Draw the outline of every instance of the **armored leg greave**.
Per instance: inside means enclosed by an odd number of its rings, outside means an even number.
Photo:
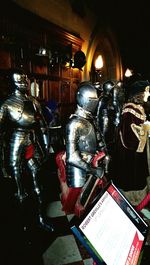
[[[53,226],[50,222],[47,222],[43,219],[45,219],[45,215],[43,207],[43,203],[41,190],[40,185],[38,178],[38,174],[39,166],[36,160],[32,159],[28,160],[28,166],[30,169],[32,173],[33,182],[34,190],[36,196],[36,200],[38,205],[38,214],[37,219],[38,217],[38,223],[40,227],[47,231],[53,232],[54,231],[54,227]]]

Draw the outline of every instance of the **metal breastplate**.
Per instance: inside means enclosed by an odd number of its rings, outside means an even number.
[[[24,100],[20,100],[22,99],[16,97],[12,97],[7,101],[9,113],[10,120],[12,121],[15,127],[28,128],[32,128],[34,124],[36,121],[35,115],[36,111],[34,106],[32,102],[33,101],[27,100],[29,99]]]
[[[90,121],[83,118],[78,117],[74,117],[74,118],[70,120],[69,126],[67,128],[67,139],[66,143],[67,157],[67,181],[69,186],[74,187],[82,187],[84,184],[86,180],[86,170],[84,161],[88,163],[90,161],[86,161],[85,157],[95,154],[97,145],[97,141],[96,136],[95,129],[93,125]],[[83,170],[82,168],[83,165]]]
[[[78,134],[78,145],[80,152],[85,153],[95,154],[96,150],[97,143],[96,138],[95,130],[91,123],[89,121],[85,120],[83,120],[82,123],[82,127],[79,129]]]

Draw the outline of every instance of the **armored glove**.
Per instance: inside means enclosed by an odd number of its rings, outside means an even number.
[[[91,172],[90,173],[94,176],[98,178],[102,178],[104,175],[104,169],[101,167],[97,167],[95,168],[91,168]]]

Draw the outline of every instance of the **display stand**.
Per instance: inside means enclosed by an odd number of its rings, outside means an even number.
[[[136,211],[126,198],[114,184],[111,181],[104,190],[97,197],[93,205],[84,216],[73,225],[72,224],[71,228],[74,234],[81,242],[96,262],[97,264],[102,265],[106,264],[109,265],[139,265],[140,258],[147,235],[148,231],[148,225],[141,217]]]

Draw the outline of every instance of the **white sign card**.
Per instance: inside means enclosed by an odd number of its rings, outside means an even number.
[[[117,189],[113,184],[111,184],[96,203],[90,212],[86,216],[79,226],[80,231],[82,231],[87,243],[93,251],[98,254],[107,265],[136,265],[138,261],[143,244],[145,239],[146,231],[148,230],[148,226],[133,208],[126,199]],[[144,231],[144,233],[141,232]]]

